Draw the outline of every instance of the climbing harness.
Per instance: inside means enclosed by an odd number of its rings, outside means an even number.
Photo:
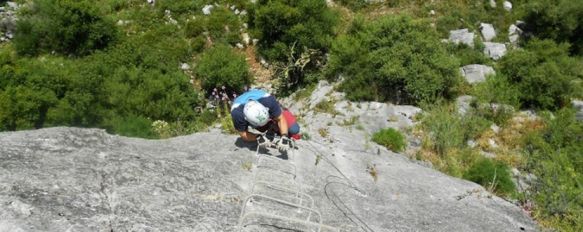
[[[296,179],[297,175],[297,169],[294,163],[296,146],[295,141],[290,140],[290,148],[285,153],[289,159],[285,160],[268,154],[259,153],[261,149],[279,148],[276,146],[282,138],[275,133],[271,134],[268,132],[258,133],[258,145],[255,154],[256,158],[255,161],[256,169],[254,172],[249,196],[246,197],[243,203],[238,223],[239,231],[242,231],[249,226],[253,225],[278,227],[271,223],[260,223],[260,219],[276,220],[291,226],[292,224],[297,228],[289,228],[289,230],[302,231],[315,231],[319,232],[323,230],[330,231],[340,231],[339,229],[322,224],[322,215],[315,207],[314,199],[303,191],[302,184]],[[255,208],[261,208],[262,203],[271,203],[271,207],[279,210],[285,208],[290,209],[284,214],[275,212],[266,206],[261,210]]]

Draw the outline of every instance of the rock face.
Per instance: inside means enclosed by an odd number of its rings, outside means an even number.
[[[450,41],[456,44],[465,44],[473,48],[474,46],[474,33],[469,32],[468,29],[460,29],[458,30],[453,30],[448,33],[450,33],[449,38]]]
[[[481,32],[483,37],[485,41],[489,42],[490,41],[497,36],[494,28],[492,24],[482,23],[480,25]]]
[[[471,65],[467,65],[459,69],[461,73],[464,78],[465,78],[467,82],[471,84],[475,84],[480,83],[485,81],[487,76],[490,75],[495,75],[495,72],[493,68],[489,66],[477,64],[473,64]]]
[[[491,58],[495,60],[499,60],[501,58],[506,54],[507,50],[505,44],[488,42],[484,42],[485,47],[484,50],[484,54]]]
[[[471,182],[448,176],[388,150],[370,141],[370,134],[378,129],[388,127],[406,129],[414,124],[414,115],[420,112],[420,108],[373,102],[350,102],[343,99],[343,95],[332,91],[333,84],[321,83],[316,91],[304,101],[289,101],[285,104],[294,110],[300,111],[296,103],[306,108],[317,100],[332,100],[337,114],[310,111],[304,112],[300,120],[303,133],[312,139],[296,141],[298,149],[284,155],[275,150],[260,149],[260,154],[272,155],[273,164],[256,165],[256,145],[242,142],[237,136],[222,134],[219,130],[164,140],[151,140],[127,138],[107,134],[101,129],[53,128],[30,131],[0,133],[0,231],[239,231],[238,222],[243,205],[256,213],[273,214],[294,217],[308,211],[298,210],[289,211],[282,203],[258,200],[243,204],[250,193],[254,177],[262,177],[271,182],[283,182],[278,175],[262,175],[265,165],[275,168],[294,166],[297,174],[294,181],[301,184],[302,193],[314,199],[314,205],[308,207],[320,213],[308,217],[321,219],[323,231],[429,231],[537,231],[535,223],[516,206],[487,192],[483,187]],[[291,222],[284,223],[256,215],[245,220],[245,231],[314,231],[314,229],[300,229]],[[285,197],[285,193],[277,192],[276,197]]]

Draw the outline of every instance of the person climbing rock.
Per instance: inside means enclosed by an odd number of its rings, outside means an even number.
[[[244,141],[250,142],[257,141],[259,134],[251,132],[254,130],[261,133],[273,128],[282,138],[278,142],[277,147],[281,150],[285,150],[289,148],[290,144],[290,138],[299,139],[300,128],[291,112],[287,109],[283,109],[277,101],[274,96],[262,90],[256,89],[251,89],[236,98],[233,102],[231,109],[231,114],[234,126]],[[263,141],[259,141],[261,144]]]

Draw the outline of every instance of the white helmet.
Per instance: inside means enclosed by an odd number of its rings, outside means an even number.
[[[244,113],[246,121],[248,121],[252,126],[256,127],[260,127],[266,125],[269,120],[269,113],[267,108],[260,103],[256,101],[250,100],[252,101],[247,102],[244,107]]]

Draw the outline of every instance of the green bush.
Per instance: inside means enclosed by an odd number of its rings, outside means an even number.
[[[367,0],[338,0],[340,1],[335,1],[337,2],[344,6],[345,6],[355,11],[359,10],[365,7],[369,4]]]
[[[124,136],[146,138],[158,138],[158,136],[152,128],[152,122],[150,119],[138,116],[130,116],[126,117],[115,117],[109,120],[104,123],[106,128],[108,132]]]
[[[323,53],[327,51],[334,34],[334,28],[337,23],[337,16],[331,9],[327,7],[325,0],[298,0],[294,1],[282,0],[259,0],[249,12],[249,20],[251,28],[255,30],[257,38],[259,39],[259,52],[269,60],[274,61],[287,62],[289,53],[300,54],[307,49],[316,49]]]
[[[31,8],[17,23],[17,28],[14,41],[15,47],[19,54],[35,55],[44,52],[50,52],[54,51],[62,54],[73,55],[86,55],[97,49],[103,49],[116,40],[117,36],[117,28],[113,21],[102,15],[98,8],[92,1],[54,0],[34,0]]]
[[[444,44],[440,42],[436,32],[424,21],[419,21],[403,16],[386,16],[377,20],[369,21],[357,18],[346,36],[340,36],[333,44],[328,66],[326,72],[329,78],[334,78],[341,74],[345,79],[340,88],[350,100],[368,100],[385,101],[390,100],[408,103],[419,103],[423,101],[434,101],[439,97],[453,97],[453,87],[460,83],[459,64],[457,60],[448,54]]]
[[[583,32],[583,1],[561,0],[536,0],[524,5],[524,19],[526,23],[526,31],[534,34],[536,37],[544,39],[552,39],[558,42],[568,42],[573,45],[570,51],[574,54],[583,55],[583,38],[581,35]]]
[[[403,150],[406,146],[406,142],[405,138],[399,131],[392,128],[385,128],[387,129],[382,129],[379,131],[373,134],[372,140],[377,143],[386,147],[391,150],[395,152],[399,152]]]
[[[456,108],[443,103],[440,103],[423,108],[427,109],[421,120],[421,126],[428,136],[432,147],[430,148],[442,157],[446,157],[449,151],[463,149],[466,145],[466,141],[469,139],[475,139],[487,128],[491,125],[491,123],[474,112],[469,112],[464,116],[459,115]]]
[[[521,106],[555,110],[569,104],[571,97],[577,94],[575,85],[572,82],[583,77],[583,67],[577,59],[568,56],[568,45],[564,44],[557,44],[550,40],[531,40],[525,47],[525,49],[510,51],[500,62],[500,69],[503,75],[506,76],[511,85],[517,86],[519,92],[521,93],[519,98]]]
[[[202,33],[207,32],[213,42],[217,42],[231,44],[235,44],[241,41],[239,34],[239,30],[242,26],[242,23],[238,16],[233,13],[226,7],[214,7],[210,15],[200,16],[193,20],[190,20],[186,25],[185,32],[187,36],[194,37],[202,35]]]
[[[580,231],[583,227],[583,221],[581,217],[583,210],[583,164],[583,133],[583,123],[576,120],[574,111],[567,109],[562,109],[553,115],[544,115],[546,127],[542,130],[528,136],[526,140],[525,149],[528,159],[527,171],[535,174],[537,178],[532,190],[532,199],[536,204],[536,214],[547,226],[551,226],[561,231]]]
[[[249,72],[249,68],[244,56],[237,53],[227,46],[219,44],[214,47],[209,49],[203,53],[194,71],[196,75],[201,81],[203,89],[210,93],[213,88],[219,88],[223,86],[230,90],[237,92],[241,92],[244,86],[250,84],[251,80]]]
[[[499,194],[506,195],[513,193],[515,190],[515,186],[512,181],[510,173],[509,168],[506,164],[500,162],[496,162],[486,158],[482,158],[474,163],[464,174],[462,178],[472,181],[481,185]]]

